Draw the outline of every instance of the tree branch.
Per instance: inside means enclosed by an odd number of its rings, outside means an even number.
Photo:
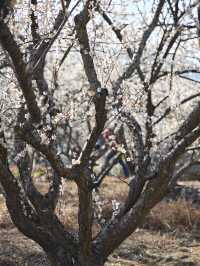
[[[98,79],[91,53],[88,35],[86,26],[90,19],[89,11],[93,1],[87,1],[85,8],[75,17],[76,31],[80,46],[80,51],[82,58],[86,75],[90,85],[90,88],[94,93],[93,101],[95,105],[95,112],[96,110],[95,119],[96,123],[87,141],[86,142],[82,152],[79,158],[80,163],[83,165],[87,163],[93,149],[100,134],[104,127],[106,120],[106,111],[105,106],[107,93],[107,89],[102,88],[99,80]]]
[[[62,177],[70,179],[74,179],[77,175],[75,174],[76,170],[76,166],[75,166],[71,168],[65,168],[59,155],[57,155],[55,150],[51,148],[48,144],[42,143],[41,137],[39,135],[34,127],[29,123],[24,123],[26,124],[22,127],[17,127],[16,129],[18,132],[19,136],[38,151],[45,155],[47,159],[50,163],[52,167],[60,177]]]
[[[11,58],[15,69],[16,77],[18,81],[23,94],[26,101],[27,106],[33,122],[40,122],[41,118],[41,115],[40,110],[37,104],[35,95],[32,86],[32,82],[30,74],[27,70],[27,67],[23,59],[23,56],[7,25],[1,20],[0,21],[0,42],[4,50],[7,51],[10,57]]]
[[[155,173],[156,178],[151,178],[149,182],[145,187],[140,197],[134,205],[126,214],[122,216],[118,215],[114,218],[110,220],[96,238],[93,243],[94,246],[102,256],[104,259],[127,237],[143,222],[146,215],[153,207],[157,203],[161,200],[168,191],[168,185],[172,177],[175,165],[180,155],[184,153],[185,149],[195,141],[200,135],[200,126],[193,130],[193,126],[184,123],[180,131],[186,133],[187,130],[187,135],[184,134],[184,138],[176,142],[178,144],[173,144],[173,149],[167,153],[165,157],[160,161],[156,170]],[[189,116],[187,120],[196,118],[196,114],[193,110]]]

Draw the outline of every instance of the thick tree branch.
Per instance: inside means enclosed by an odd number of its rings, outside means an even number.
[[[160,122],[172,111],[171,107],[168,107],[161,116],[162,117],[160,117],[152,124],[154,125],[158,124]],[[181,105],[182,105],[194,99],[195,98],[200,96],[200,93],[195,93],[197,94],[194,94],[190,96],[189,96],[181,101],[180,104]],[[167,95],[167,97],[165,99],[169,97]]]
[[[185,165],[180,169],[177,171],[175,175],[174,174],[170,182],[169,187],[173,189],[173,188],[176,184],[179,179],[185,174],[185,172],[194,166],[198,166],[196,165],[200,166],[200,162],[198,161],[194,161],[190,162]],[[200,172],[199,170],[199,174],[200,176]]]
[[[82,58],[86,75],[89,82],[90,88],[94,93],[93,101],[95,105],[95,112],[96,110],[95,119],[96,123],[87,141],[79,158],[80,164],[86,164],[89,158],[99,136],[104,127],[106,120],[106,112],[105,107],[107,92],[107,90],[101,87],[101,83],[98,79],[93,60],[91,53],[88,35],[86,26],[90,19],[90,13],[89,15],[90,7],[94,1],[87,1],[86,5],[80,14],[75,17],[76,31],[80,46],[80,51]]]
[[[90,19],[90,13],[92,10],[93,1],[90,0],[86,2],[84,9],[75,17],[76,32],[80,47],[80,51],[83,62],[85,72],[90,86],[90,90],[94,92],[93,100],[95,107],[95,125],[90,135],[83,148],[82,152],[79,157],[80,165],[84,171],[82,175],[78,181],[79,201],[79,228],[80,252],[80,257],[82,261],[87,261],[88,257],[92,255],[92,245],[91,247],[92,239],[92,196],[91,183],[92,181],[91,176],[92,174],[89,169],[84,166],[88,165],[90,156],[99,136],[103,129],[106,121],[106,112],[105,107],[107,92],[107,90],[102,88],[99,80],[98,79],[93,60],[91,53],[88,34],[87,29],[87,24]]]
[[[47,159],[50,163],[52,167],[60,177],[64,177],[68,179],[73,179],[78,176],[75,174],[76,170],[76,166],[75,166],[71,168],[65,168],[59,155],[57,155],[55,150],[47,144],[43,143],[38,133],[34,127],[28,123],[27,123],[22,127],[18,127],[16,128],[21,138],[33,147],[38,151],[45,155]]]
[[[185,125],[188,123],[184,123],[180,131],[186,132],[187,127],[187,135],[184,134],[184,138],[177,142],[177,144],[173,144],[173,149],[160,161],[155,174],[156,178],[151,179],[144,189],[140,197],[131,209],[125,215],[121,216],[117,216],[109,221],[105,227],[99,234],[93,243],[95,247],[103,256],[105,258],[127,237],[131,234],[144,219],[146,215],[155,204],[159,202],[164,196],[168,191],[168,186],[173,175],[174,167],[180,155],[184,153],[185,149],[193,143],[200,135],[200,126],[193,130],[193,127]],[[196,113],[193,111],[189,116],[188,120],[196,117]]]
[[[51,212],[55,209],[55,205],[57,198],[57,194],[54,189],[55,188],[57,193],[57,190],[57,186],[55,185],[50,188],[50,193],[44,196],[37,190],[33,182],[31,174],[32,174],[32,160],[29,155],[29,153],[27,149],[26,144],[22,138],[18,136],[17,131],[16,129],[15,132],[15,151],[17,155],[16,157],[19,157],[16,161],[19,171],[21,183],[23,187],[25,194],[29,199],[33,205],[36,209],[41,211],[45,210],[46,211],[49,206],[49,211]],[[23,107],[21,107],[20,111],[19,111],[17,119],[18,124],[23,123],[25,120],[25,111]],[[54,198],[52,197],[55,196]]]
[[[189,115],[188,117],[183,124],[179,129],[175,136],[174,137],[175,140],[178,141],[182,139],[189,133],[198,126],[200,125],[200,102],[198,102],[196,106]]]
[[[16,77],[18,81],[23,94],[26,101],[27,106],[33,122],[40,122],[41,118],[41,115],[40,110],[37,104],[36,99],[32,85],[32,82],[30,74],[27,69],[27,67],[23,59],[23,56],[7,25],[1,20],[0,21],[0,42],[3,48],[9,55],[12,60],[14,67],[16,75]]]

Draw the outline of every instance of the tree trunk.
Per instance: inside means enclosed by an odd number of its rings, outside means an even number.
[[[66,253],[62,248],[58,248],[58,250],[49,252],[47,252],[48,260],[49,258],[50,264],[52,266],[80,266],[80,265],[77,260],[77,258],[75,259],[72,255],[66,254]]]
[[[62,249],[64,248],[59,248],[55,251],[47,252],[47,256],[49,260],[51,266],[102,266],[105,264],[102,262],[96,262],[96,257],[95,260],[92,258],[88,258],[87,262],[85,259],[84,261],[79,258],[76,258],[71,255],[72,254],[68,254]]]

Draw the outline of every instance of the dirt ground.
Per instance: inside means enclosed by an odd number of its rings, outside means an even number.
[[[144,227],[139,229],[128,238],[108,259],[106,266],[141,266],[145,265],[154,266],[159,266],[163,265],[170,266],[200,266],[200,210],[199,206],[200,198],[200,184],[197,182],[181,182],[174,192],[151,212]],[[13,225],[6,210],[5,203],[0,195],[0,266],[33,266],[48,265],[45,255],[40,247],[35,243],[21,234]],[[76,228],[77,201],[75,201],[76,189],[73,184],[67,184],[63,192],[64,197],[60,203],[59,208],[57,212],[63,222],[69,227],[73,224]],[[127,185],[124,181],[120,186],[120,190],[116,183],[121,182],[115,178],[109,178],[103,185],[103,190],[99,193],[100,197],[106,196],[107,200],[105,204],[105,218],[110,215],[109,208],[112,198],[123,200],[127,190]],[[41,191],[45,191],[46,187],[45,184],[41,182],[37,184]],[[109,189],[115,184],[115,193]],[[61,211],[64,204],[65,208],[65,214]],[[98,230],[98,225],[93,231]],[[67,197],[68,201],[64,201]]]
[[[147,265],[152,266],[156,265],[161,266],[161,265],[172,266],[196,266],[200,265],[200,235],[188,233],[177,235],[174,233],[161,234],[160,232],[151,232],[147,230],[140,229],[126,240],[113,255],[109,257],[106,266],[140,266]],[[44,253],[39,246],[32,241],[23,236],[18,230],[14,228],[0,230],[0,266],[15,266],[13,265],[22,266],[38,266],[42,265],[47,266],[48,263]]]

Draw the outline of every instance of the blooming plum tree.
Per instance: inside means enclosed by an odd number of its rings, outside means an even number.
[[[0,37],[1,53],[0,76],[2,87],[1,91],[0,174],[0,182],[4,190],[7,207],[13,222],[22,233],[36,242],[44,249],[52,265],[102,266],[110,254],[131,234],[142,224],[150,210],[162,199],[191,162],[184,162],[181,169],[178,164],[184,155],[190,156],[198,147],[198,139],[200,135],[199,66],[199,1],[173,0],[143,1],[137,0],[130,2],[125,0],[101,1],[94,0],[32,1],[21,0],[17,2],[14,13],[0,18]],[[94,189],[101,190],[102,181],[113,165],[108,165],[103,172],[95,172],[90,162],[94,156],[95,145],[104,128],[109,126],[113,123],[118,126],[120,137],[125,149],[130,173],[127,196],[124,202],[113,201],[113,214],[110,219],[101,222],[101,229],[97,235],[93,236],[94,211],[94,205],[98,201]],[[73,181],[77,185],[79,206],[78,215],[78,232],[72,232],[64,227],[55,210],[59,200],[62,180]],[[51,169],[52,175],[49,190],[44,194],[39,191],[33,181],[33,155],[44,160]],[[11,168],[13,162],[17,165],[19,176],[14,175]],[[102,210],[98,204],[100,214]]]

